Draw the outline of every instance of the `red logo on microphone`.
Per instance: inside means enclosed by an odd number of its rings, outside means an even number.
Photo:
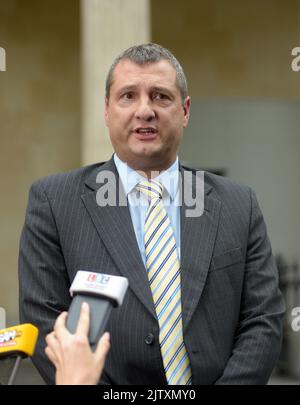
[[[104,274],[100,274],[90,273],[89,275],[88,273],[87,280],[89,282],[96,283],[105,285],[108,284],[109,280],[110,280],[110,276]]]
[[[87,281],[91,282],[95,282],[97,278],[97,275],[92,273],[93,274],[89,274],[87,280]]]

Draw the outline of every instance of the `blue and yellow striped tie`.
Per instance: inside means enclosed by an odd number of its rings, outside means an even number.
[[[146,260],[146,267],[154,302],[160,329],[159,336],[161,351],[167,382],[171,385],[182,385],[191,384],[191,370],[188,355],[183,341],[182,320],[180,276],[180,264],[174,234],[170,220],[162,201],[163,186],[157,181],[153,180],[149,181],[146,180],[139,183],[137,189],[145,195],[150,201],[149,207],[146,216],[144,227],[144,237]]]

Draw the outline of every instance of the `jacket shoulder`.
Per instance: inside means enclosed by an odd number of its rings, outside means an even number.
[[[105,162],[102,162],[94,164],[75,169],[71,171],[63,172],[58,173],[41,178],[33,182],[30,189],[31,192],[38,192],[46,195],[50,199],[58,197],[60,195],[64,195],[67,193],[73,193],[80,194],[84,191],[84,187],[85,181],[96,169],[101,167]]]
[[[211,189],[213,193],[221,199],[233,197],[236,195],[243,196],[249,199],[249,195],[252,193],[252,189],[248,186],[244,184],[225,176],[218,175],[208,171],[188,165],[182,165],[183,170],[193,172],[196,176],[197,172],[204,172],[204,180],[206,189]]]

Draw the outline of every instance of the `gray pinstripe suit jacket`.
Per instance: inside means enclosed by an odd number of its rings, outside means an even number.
[[[102,378],[102,383],[119,384],[166,384],[158,340],[158,326],[147,276],[138,248],[128,207],[97,207],[95,194],[100,185],[96,183],[96,176],[102,170],[108,170],[117,174],[113,159],[105,163],[89,166],[68,173],[55,175],[35,182],[31,188],[25,222],[20,243],[19,270],[20,294],[20,321],[36,324],[41,332],[33,361],[47,383],[54,383],[54,369],[44,354],[45,334],[52,330],[55,319],[62,310],[67,310],[70,304],[69,287],[78,269],[127,276],[130,287],[121,308],[115,310],[108,324],[112,345]],[[203,215],[197,218],[188,218],[184,214],[187,207],[183,204],[181,211],[181,272],[184,339],[190,358],[194,384],[265,384],[279,356],[284,306],[278,287],[278,275],[262,215],[253,192],[248,188],[225,178],[205,173],[205,210]],[[180,171],[192,170],[181,166]]]

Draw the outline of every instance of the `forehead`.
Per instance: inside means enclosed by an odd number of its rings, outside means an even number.
[[[136,86],[144,84],[148,86],[160,86],[177,88],[176,83],[176,72],[174,68],[167,60],[163,59],[157,62],[140,65],[133,62],[127,59],[120,61],[116,67],[113,73],[111,89],[115,88],[116,89],[130,85],[136,85]]]

